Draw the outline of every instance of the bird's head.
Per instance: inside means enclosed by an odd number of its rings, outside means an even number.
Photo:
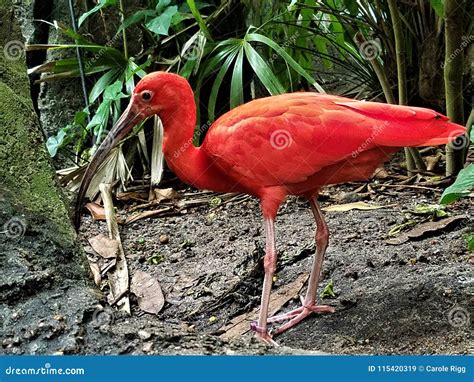
[[[137,84],[132,95],[128,106],[112,128],[94,155],[87,168],[83,178],[76,202],[75,219],[76,229],[80,224],[80,215],[84,199],[89,185],[96,171],[112,149],[126,136],[129,134],[133,127],[154,115],[159,115],[167,113],[173,113],[182,101],[178,95],[183,93],[183,91],[192,91],[187,80],[180,76],[175,74],[163,72],[153,72],[142,78]]]

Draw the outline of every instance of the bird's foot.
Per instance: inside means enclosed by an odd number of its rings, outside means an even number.
[[[255,321],[251,323],[250,328],[251,330],[255,332],[255,337],[259,339],[261,341],[267,344],[277,347],[279,346],[272,338],[272,336],[268,331],[266,328],[261,327],[257,325],[257,321],[256,323]]]
[[[290,320],[274,331],[272,335],[276,335],[282,333],[292,327],[296,325],[301,321],[314,312],[327,313],[335,313],[335,308],[331,306],[314,304],[308,305],[304,305],[304,302],[302,300],[302,306],[289,312],[280,315],[274,316],[269,318],[267,322],[270,323],[285,321]]]

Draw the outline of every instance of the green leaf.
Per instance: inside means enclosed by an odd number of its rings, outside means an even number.
[[[162,13],[164,9],[170,5],[171,1],[172,0],[159,0],[155,8],[158,13]]]
[[[101,76],[92,89],[89,94],[89,103],[93,104],[102,93],[103,93],[107,86],[111,84],[118,76],[121,70],[117,69],[112,69]]]
[[[213,41],[212,37],[200,13],[196,3],[194,0],[186,0],[187,4],[189,7],[201,30],[209,41]]]
[[[442,18],[444,15],[444,0],[430,0],[431,7],[433,8],[438,17]]]
[[[320,294],[320,298],[323,299],[327,297],[336,298],[336,294],[335,294],[333,289],[334,287],[333,280],[330,280],[323,290]]]
[[[319,53],[322,53],[322,59],[325,69],[331,69],[333,65],[333,64],[330,60],[326,58],[328,54],[327,41],[323,36],[317,35],[316,35],[314,39],[315,45]]]
[[[230,107],[231,109],[241,104],[244,102],[243,95],[243,61],[244,51],[241,47],[238,52],[237,58],[234,67],[231,81],[230,94]]]
[[[224,78],[224,77],[228,70],[231,64],[235,58],[238,53],[236,49],[235,51],[228,55],[228,56],[222,65],[217,75],[212,87],[209,99],[208,110],[210,120],[213,121],[215,118],[215,110],[216,102],[220,87]]]
[[[81,15],[78,22],[78,26],[80,27],[85,20],[87,18],[91,15],[101,10],[102,9],[112,5],[116,5],[118,0],[100,0],[98,4],[93,8],[87,12]]]
[[[444,217],[449,215],[447,211],[446,210],[446,206],[444,205],[432,204],[418,204],[410,212],[416,215],[431,215],[437,218],[439,218]]]
[[[113,83],[113,84],[106,87],[104,93],[104,99],[107,100],[111,101],[115,101],[122,98],[126,98],[127,96],[126,95],[122,93],[123,84],[122,81],[118,80],[117,81]]]
[[[103,131],[107,125],[107,122],[109,118],[110,111],[110,107],[111,101],[103,101],[99,106],[94,115],[92,119],[86,127],[87,131],[94,131],[95,134],[98,135],[98,132],[102,130]]]
[[[152,32],[159,35],[168,35],[168,33],[172,18],[177,12],[177,6],[169,6],[164,12],[158,16],[152,19],[145,24],[146,28]]]
[[[201,72],[201,76],[202,78],[209,75],[210,73],[214,71],[227,56],[238,49],[240,44],[242,43],[242,40],[235,39],[234,44],[225,46],[225,47],[217,52],[215,56],[210,59],[206,61],[204,69]]]
[[[187,13],[191,12],[191,9],[190,9],[188,4],[186,3],[181,3],[179,7],[179,12],[183,13]],[[200,1],[195,1],[196,6],[199,10],[207,7],[211,7],[213,5],[208,3]]]
[[[285,90],[283,86],[262,57],[248,42],[245,42],[244,45],[245,54],[247,59],[256,75],[270,94],[273,95],[281,94],[285,92]]]
[[[276,51],[287,63],[290,67],[303,77],[315,87],[320,93],[325,93],[324,89],[317,83],[311,75],[310,75],[281,47],[274,41],[263,35],[255,33],[251,33],[246,36],[247,41],[255,41],[263,43],[267,45]]]
[[[474,164],[470,164],[469,166],[459,172],[456,181],[452,185],[445,189],[441,197],[440,203],[444,204],[448,204],[453,202],[457,200],[462,197],[469,195],[469,190],[474,187]]]
[[[470,234],[472,235],[469,235],[465,238],[468,246],[468,248],[470,251],[474,251],[474,235]]]
[[[137,23],[142,21],[144,19],[146,20],[147,18],[156,16],[156,12],[153,10],[139,10],[130,16],[126,18],[122,24],[119,28],[117,32],[118,33],[122,32],[122,30],[127,28]]]
[[[58,150],[62,144],[65,136],[66,136],[66,132],[65,129],[60,129],[56,136],[53,136],[49,137],[46,143],[50,156],[53,157],[56,155]]]
[[[346,9],[348,10],[351,15],[351,16],[355,16],[358,14],[359,10],[358,5],[356,0],[344,0],[344,4]]]
[[[87,119],[88,113],[84,111],[80,111],[75,114],[73,122],[77,125],[85,125]]]

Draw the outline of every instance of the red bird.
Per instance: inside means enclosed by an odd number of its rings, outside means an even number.
[[[318,304],[316,300],[320,272],[328,242],[329,232],[317,201],[318,192],[323,185],[368,179],[377,167],[401,147],[427,146],[444,144],[465,133],[465,127],[449,122],[447,117],[429,109],[359,101],[337,96],[306,92],[286,94],[253,100],[226,113],[213,123],[200,147],[192,145],[196,122],[196,108],[193,92],[187,80],[177,74],[154,72],[144,77],[137,85],[127,108],[98,150],[87,168],[78,196],[76,210],[76,227],[80,222],[80,212],[86,192],[93,175],[110,150],[140,122],[156,114],[161,118],[164,128],[163,150],[169,168],[184,182],[197,188],[223,192],[239,192],[249,194],[259,198],[265,226],[266,250],[264,261],[265,272],[259,320],[251,326],[261,340],[273,343],[272,337],[266,329],[269,322],[289,320],[275,332],[280,333],[296,324],[313,312],[334,312],[334,307]],[[309,281],[308,290],[301,307],[283,315],[268,318],[268,308],[273,276],[276,268],[276,256],[274,222],[279,207],[288,195],[299,195],[308,199],[316,222],[316,253]]]

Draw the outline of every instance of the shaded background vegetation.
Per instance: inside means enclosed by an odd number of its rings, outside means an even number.
[[[195,91],[199,117],[195,143],[199,145],[213,120],[229,109],[257,97],[294,91],[307,90],[334,93],[359,99],[428,107],[446,114],[456,123],[472,126],[472,4],[465,0],[397,1],[392,0],[262,1],[190,1],[152,0],[137,2],[121,0],[83,1],[69,9],[71,23],[41,22],[58,34],[58,44],[30,44],[28,50],[32,53],[48,50],[46,63],[39,63],[37,55],[30,72],[37,82],[69,81],[71,77],[81,78],[84,102],[66,126],[58,126],[48,139],[48,148],[53,157],[59,152],[62,164],[75,165],[62,171],[63,181],[73,190],[77,188],[83,167],[120,114],[135,84],[147,71],[162,70],[175,72],[187,77]],[[149,128],[139,127],[113,155],[97,178],[111,182],[118,179],[125,185],[132,173],[151,178],[154,185],[162,178],[162,158],[159,152],[161,127],[156,119]],[[465,165],[470,143],[469,134],[438,153],[445,161],[445,175],[456,175]],[[473,166],[468,166],[443,201],[450,201],[468,193],[473,181]],[[417,149],[406,150],[403,164],[409,175],[426,172],[426,162]],[[97,181],[91,189],[90,196],[97,192]]]

